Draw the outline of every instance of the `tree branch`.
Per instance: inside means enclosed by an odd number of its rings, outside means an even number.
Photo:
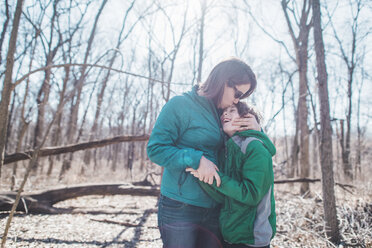
[[[40,149],[39,153],[39,157],[54,155],[82,150],[96,148],[105,146],[122,142],[145,141],[149,139],[149,135],[145,134],[138,136],[117,136],[112,138],[81,143],[75,144],[70,145],[62,147],[49,147]],[[23,160],[27,160],[31,158],[35,151],[31,150],[21,153],[15,153],[5,156],[4,160],[4,164],[6,164]]]
[[[94,64],[87,64],[75,63],[72,63],[68,64],[50,65],[40,68],[36,69],[26,74],[19,79],[14,82],[12,86],[12,90],[19,84],[24,80],[34,73],[46,70],[53,68],[67,67],[72,66],[85,66],[101,68],[129,75],[142,78],[149,80],[152,80],[153,82],[164,83],[162,80],[153,79],[146,76],[141,75],[126,71],[113,68],[106,66]],[[172,81],[172,84],[183,85],[188,85],[190,84],[178,83],[173,83]]]
[[[301,183],[306,182],[310,183],[317,182],[321,182],[321,179],[316,179],[318,178],[313,179],[309,178],[294,178],[292,179],[275,180],[274,183],[276,184],[293,183],[297,183],[297,182]],[[337,183],[336,181],[335,185],[337,185],[343,188],[347,187],[351,188],[354,188],[355,186],[349,184],[345,184]]]

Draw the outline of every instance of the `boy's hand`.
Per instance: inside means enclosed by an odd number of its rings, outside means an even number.
[[[237,118],[234,119],[232,123],[233,126],[239,126],[238,129],[238,131],[252,130],[261,131],[261,127],[260,126],[257,122],[255,117],[251,114],[248,114],[243,117]]]

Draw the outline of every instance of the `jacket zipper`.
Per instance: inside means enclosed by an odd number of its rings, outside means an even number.
[[[227,142],[225,142],[225,163],[224,167],[225,166],[226,173],[229,177],[233,176],[231,174],[231,166],[230,166],[231,164],[229,160],[230,159],[232,158],[228,158],[227,153],[228,155]],[[226,197],[228,205],[228,211],[230,215],[232,212],[232,208],[231,199],[228,197]]]

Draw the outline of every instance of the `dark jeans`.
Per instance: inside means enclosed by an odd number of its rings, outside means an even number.
[[[191,205],[171,199],[165,196],[160,195],[158,211],[158,224],[161,235],[161,238],[163,242],[163,247],[170,248],[211,248],[222,247],[221,236],[219,229],[219,208],[204,208]]]

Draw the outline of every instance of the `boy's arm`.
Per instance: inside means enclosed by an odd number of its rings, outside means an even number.
[[[271,156],[263,145],[258,141],[253,141],[247,148],[241,173],[242,173],[242,181],[238,181],[220,172],[219,173],[221,180],[221,184],[218,188],[214,183],[212,187],[219,192],[244,204],[255,206],[260,202],[269,189],[273,182],[273,176],[271,167],[272,165],[272,160]]]
[[[221,204],[225,202],[224,201],[225,195],[224,195],[217,190],[216,189],[216,182],[214,182],[214,185],[210,185],[201,181],[199,181],[199,183],[202,189],[212,198],[216,201]],[[221,175],[220,172],[219,174]]]

